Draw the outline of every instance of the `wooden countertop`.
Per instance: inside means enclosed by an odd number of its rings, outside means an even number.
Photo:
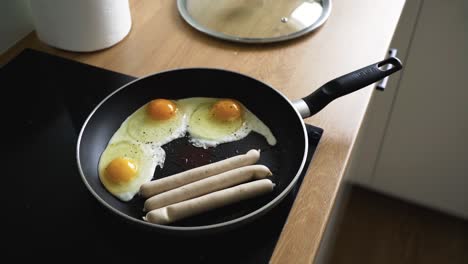
[[[215,39],[198,32],[185,23],[178,13],[175,1],[130,0],[133,24],[131,32],[123,41],[108,49],[90,53],[75,53],[58,50],[42,44],[33,32],[0,57],[0,63],[5,63],[27,47],[134,76],[141,76],[160,71],[182,67],[215,67],[237,71],[251,76],[267,83],[284,93],[291,101],[307,95],[329,80],[382,59],[385,57],[405,2],[404,0],[387,1],[383,0],[334,0],[331,14],[327,22],[318,30],[301,38],[283,43],[256,45],[238,44]],[[355,140],[369,101],[374,90],[370,86],[350,95],[337,99],[316,115],[305,120],[306,123],[323,128],[324,133],[308,173],[304,179],[293,207],[271,259],[271,263],[311,263],[316,255],[323,234]]]

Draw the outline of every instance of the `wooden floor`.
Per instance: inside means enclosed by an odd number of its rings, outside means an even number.
[[[338,229],[338,236],[334,247],[330,263],[334,264],[351,263],[368,264],[372,263],[385,264],[389,263],[396,264],[440,263],[455,264],[468,264],[468,222],[437,212],[369,191],[359,187],[353,187],[349,204],[345,210],[343,222]]]

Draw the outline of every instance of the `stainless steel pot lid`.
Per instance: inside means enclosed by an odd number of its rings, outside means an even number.
[[[295,38],[310,32],[321,26],[325,22],[329,16],[331,11],[331,0],[178,0],[177,3],[179,12],[186,22],[198,30],[214,37],[232,41],[248,43],[263,43],[283,41]]]

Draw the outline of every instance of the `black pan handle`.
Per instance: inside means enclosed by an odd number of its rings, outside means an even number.
[[[378,81],[402,69],[401,61],[395,57],[389,57],[389,58],[339,77],[328,82],[315,91],[311,94],[301,99],[309,107],[308,111],[300,110],[301,114],[303,118],[314,115],[321,110],[332,101],[340,97],[351,93]],[[390,65],[393,67],[386,67]]]

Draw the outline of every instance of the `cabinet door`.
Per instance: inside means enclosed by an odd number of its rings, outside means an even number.
[[[397,50],[397,56],[402,62],[404,66],[402,71],[397,72],[389,77],[384,91],[374,90],[356,140],[355,146],[349,162],[345,179],[355,183],[367,186],[371,186],[371,184],[374,174],[375,165],[377,161],[385,132],[391,112],[394,100],[397,94],[398,86],[403,73],[406,69],[406,60],[410,48],[411,40],[414,34],[423,0],[407,0],[399,20],[398,25],[394,34],[390,47]]]
[[[425,0],[423,4],[401,78],[381,147],[370,184],[374,188],[397,196],[412,201],[456,215],[468,218],[468,1],[462,0],[441,1],[437,0]]]

